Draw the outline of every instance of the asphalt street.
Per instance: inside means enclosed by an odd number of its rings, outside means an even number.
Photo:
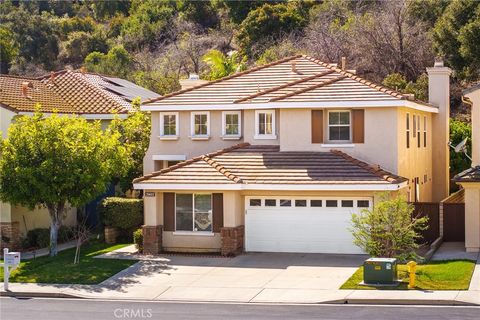
[[[265,319],[366,319],[415,319],[430,320],[449,319],[476,320],[480,319],[480,307],[460,306],[383,306],[361,305],[274,305],[240,304],[198,303],[181,303],[138,301],[118,301],[75,299],[20,298],[1,297],[0,302],[0,315],[2,320],[44,320],[65,320],[86,319],[90,320],[127,319]]]

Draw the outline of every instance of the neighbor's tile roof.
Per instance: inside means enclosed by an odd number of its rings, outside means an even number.
[[[453,180],[456,182],[480,182],[480,166],[476,166],[476,167],[468,169],[456,175]]]
[[[113,90],[115,83],[110,79],[97,74],[93,74],[83,73],[79,71],[64,70],[45,76],[36,78],[22,77],[7,75],[0,75],[0,104],[17,112],[31,112],[35,110],[36,104],[40,104],[42,112],[52,112],[55,110],[60,113],[95,114],[125,113],[131,109],[130,96],[124,91],[127,90],[131,91],[137,87],[131,84],[127,89],[124,83],[117,85],[117,91]],[[28,87],[26,96],[23,93],[22,86],[27,83],[34,88]],[[154,93],[151,91],[147,97],[152,97]],[[138,93],[146,94],[138,90]],[[108,86],[105,84],[109,82]]]
[[[278,146],[254,146],[247,143],[243,143],[232,147],[191,159],[170,167],[134,180],[134,183],[159,184],[296,184],[397,184],[408,180],[389,173],[378,167],[371,166],[361,161],[355,159],[340,151],[322,152],[280,152]]]
[[[310,57],[302,55],[298,55],[280,60],[269,64],[253,68],[224,78],[187,89],[182,90],[154,99],[148,100],[143,104],[168,105],[206,105],[214,107],[218,104],[264,103],[276,101],[283,102],[327,102],[350,101],[380,101],[402,99],[407,99],[407,96],[386,87],[375,84],[356,75]]]

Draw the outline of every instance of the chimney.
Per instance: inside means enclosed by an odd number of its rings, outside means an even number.
[[[189,74],[189,78],[187,79],[179,80],[181,87],[182,90],[191,88],[208,82],[207,80],[201,80],[198,74]]]
[[[451,68],[445,67],[442,59],[436,58],[433,68],[427,68],[428,78],[428,87],[429,103],[437,107],[439,111],[437,114],[432,114],[432,142],[432,161],[433,201],[437,202],[442,200],[449,195],[449,188],[450,182],[449,169],[450,161],[448,144],[449,140],[450,101],[450,82]]]
[[[341,68],[342,70],[346,70],[346,57],[342,57],[341,60]]]
[[[22,82],[22,96],[29,99],[32,99],[32,97],[28,95],[28,90],[29,88],[33,88],[33,83],[30,81],[24,81],[26,82]]]
[[[49,82],[53,83],[55,81],[56,75],[54,71],[51,71],[50,73],[50,77]]]

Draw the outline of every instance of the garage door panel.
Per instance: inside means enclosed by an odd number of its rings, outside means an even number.
[[[246,226],[246,250],[262,252],[294,252],[317,253],[334,253],[357,254],[364,253],[353,244],[353,238],[349,230],[351,226],[351,215],[355,212],[360,212],[360,208],[278,208],[262,208],[248,209],[245,222]]]

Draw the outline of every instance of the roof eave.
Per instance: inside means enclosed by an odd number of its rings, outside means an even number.
[[[439,111],[437,107],[426,104],[422,104],[414,101],[399,99],[388,99],[390,100],[350,101],[324,102],[278,102],[256,103],[239,103],[217,104],[202,104],[174,105],[176,104],[168,105],[152,103],[145,105],[141,105],[141,111],[193,111],[219,109],[218,110],[266,109],[287,108],[297,109],[312,108],[364,108],[387,107],[406,107],[421,111],[433,113],[438,113]]]
[[[141,190],[202,190],[206,191],[211,190],[251,190],[280,191],[284,190],[293,191],[397,191],[407,187],[407,182],[395,183],[377,183],[365,184],[353,183],[323,184],[249,184],[175,184],[171,183],[167,184],[159,184],[144,182],[142,183],[134,183],[134,189]]]

